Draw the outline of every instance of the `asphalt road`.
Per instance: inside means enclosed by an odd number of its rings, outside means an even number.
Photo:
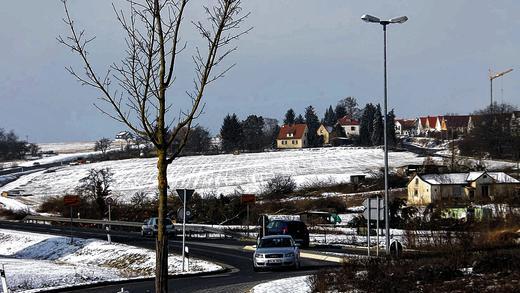
[[[225,239],[194,239],[186,241],[190,251],[190,256],[215,262],[227,268],[227,272],[202,276],[190,276],[179,278],[170,278],[169,283],[169,292],[246,292],[257,284],[270,280],[311,274],[321,268],[336,266],[339,264],[302,258],[302,266],[298,271],[288,270],[281,270],[258,272],[254,272],[252,266],[252,252],[243,250],[244,245],[251,244],[235,240]],[[61,292],[118,292],[123,288],[128,292],[154,292],[154,283],[152,279],[145,281],[131,281],[114,285],[104,285],[74,290],[65,290]],[[33,232],[43,233],[55,235],[68,236],[70,232],[69,228],[43,225],[19,223],[0,221],[0,228],[12,229]],[[130,232],[120,232],[112,231],[112,241],[147,248],[154,249],[155,245],[154,240],[141,237],[138,233]],[[96,229],[73,228],[73,232],[76,237],[87,238],[97,238],[106,239],[106,235],[103,231]],[[170,242],[170,252],[181,253],[181,241],[173,238]]]

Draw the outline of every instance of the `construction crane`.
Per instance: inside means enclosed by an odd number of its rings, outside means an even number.
[[[493,80],[497,78],[501,77],[508,73],[509,73],[514,70],[512,68],[505,71],[493,74],[490,68],[489,72],[490,88],[490,95],[491,101],[490,106],[490,110],[493,111]]]

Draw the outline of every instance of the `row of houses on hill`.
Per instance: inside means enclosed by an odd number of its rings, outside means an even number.
[[[281,127],[276,141],[277,148],[281,149],[302,148],[306,147],[308,144],[307,135],[308,137],[308,128],[306,124],[292,124],[290,125],[284,125]],[[333,136],[333,127],[321,124],[317,131],[317,135],[322,136],[324,145],[328,145],[332,143],[332,140],[351,139],[352,137],[359,136],[360,128],[360,123],[358,120],[350,118],[346,115],[338,120],[336,127],[341,127],[347,137],[341,137]]]
[[[520,111],[516,111],[509,113],[492,114],[484,115],[456,115],[434,116],[419,117],[415,119],[396,119],[395,124],[396,134],[403,136],[426,136],[435,133],[442,133],[443,131],[454,132],[460,134],[465,134],[471,131],[474,126],[486,117],[491,117],[498,118],[510,125],[511,130],[515,131],[520,129]]]

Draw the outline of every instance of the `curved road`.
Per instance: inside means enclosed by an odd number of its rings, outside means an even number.
[[[310,274],[321,268],[336,266],[339,264],[329,262],[306,259],[302,258],[302,268],[296,271],[282,270],[259,272],[254,272],[252,268],[252,252],[243,250],[244,245],[251,244],[234,240],[224,239],[220,240],[200,239],[193,239],[186,242],[191,256],[217,263],[227,268],[227,272],[202,276],[189,276],[178,278],[170,278],[169,283],[169,292],[246,292],[257,284],[270,280]],[[52,292],[118,292],[123,288],[128,292],[154,292],[154,280],[145,281],[130,281],[113,285],[92,286],[75,290],[62,290]],[[13,222],[0,221],[0,228],[19,230],[65,236],[69,236],[69,228],[61,227]],[[151,239],[142,238],[138,233],[130,232],[120,232],[112,231],[112,241],[136,246],[154,249],[156,243]],[[104,231],[97,229],[74,228],[74,236],[84,238],[94,238],[107,239]],[[175,239],[170,241],[170,252],[181,253],[181,241]]]

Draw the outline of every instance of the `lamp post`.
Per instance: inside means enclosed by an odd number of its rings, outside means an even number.
[[[405,16],[398,17],[387,20],[382,20],[379,18],[366,14],[361,17],[363,21],[371,23],[377,23],[383,26],[384,38],[384,118],[384,162],[385,166],[384,171],[385,195],[385,201],[384,205],[385,215],[385,249],[387,254],[391,253],[390,252],[390,228],[389,224],[390,220],[389,209],[388,178],[388,152],[387,129],[388,127],[387,102],[387,38],[386,29],[387,25],[391,24],[402,23],[406,22],[409,19]]]

